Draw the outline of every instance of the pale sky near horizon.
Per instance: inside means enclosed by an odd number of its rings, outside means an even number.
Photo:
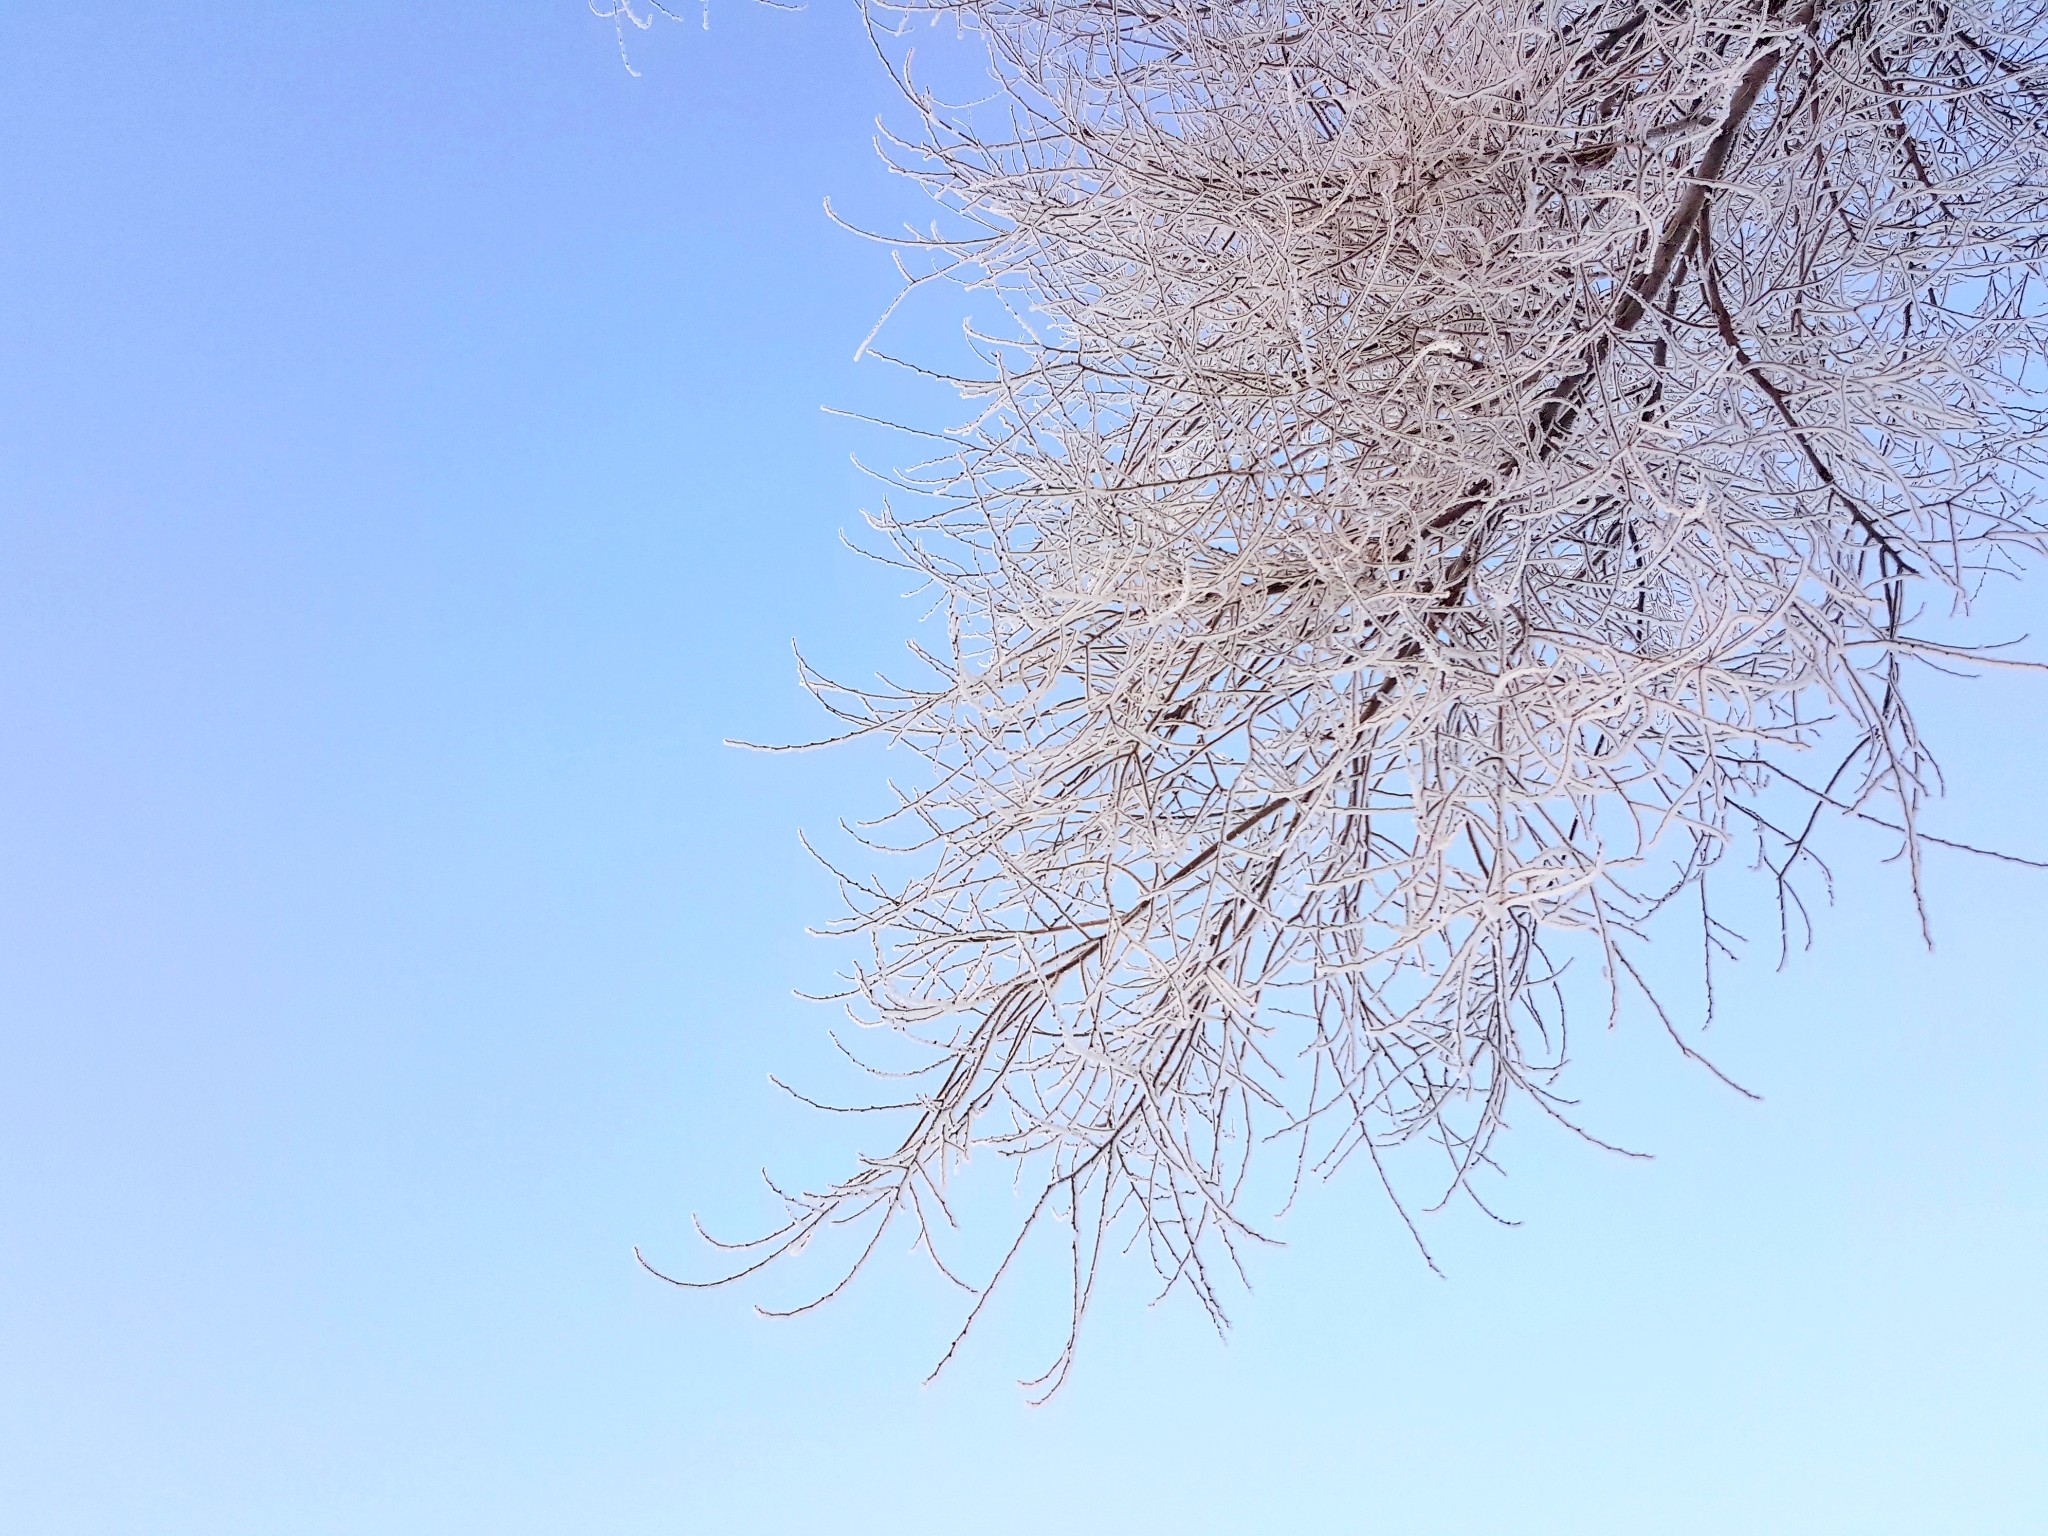
[[[763,759],[720,743],[816,735],[789,641],[850,672],[889,665],[915,612],[835,539],[873,493],[847,460],[866,440],[818,410],[930,406],[852,351],[891,293],[886,258],[829,223],[821,200],[882,222],[915,211],[867,142],[888,89],[843,3],[791,13],[717,0],[710,21],[632,37],[636,79],[580,0],[498,7],[193,5],[0,11],[0,1530],[34,1536],[708,1532],[1396,1532],[1409,1536],[2029,1533],[2048,1529],[2048,1052],[2048,875],[1937,855],[1931,955],[1880,841],[1838,843],[1836,901],[1781,972],[1760,893],[1733,894],[1752,953],[1724,972],[1709,1046],[1760,1102],[1720,1088],[1638,1018],[1575,1040],[1586,1122],[1655,1160],[1620,1160],[1518,1116],[1495,1225],[1463,1207],[1422,1221],[1445,1275],[1430,1274],[1367,1175],[1311,1192],[1258,1254],[1228,1342],[1125,1269],[1098,1304],[1068,1393],[1033,1411],[1013,1383],[1043,1365],[1056,1298],[1023,1291],[936,1386],[919,1386],[958,1314],[952,1294],[894,1256],[836,1307],[778,1325],[748,1307],[797,1295],[797,1276],[738,1294],[681,1295],[634,1268],[630,1251],[701,1273],[690,1212],[734,1231],[769,1214],[756,1169],[820,1176],[857,1138],[774,1094],[770,1070],[843,1095],[817,1004],[835,959],[802,931],[836,909],[796,834],[878,805],[890,758],[870,750]],[[2027,853],[2048,850],[2048,679],[1930,685],[1923,714],[1950,777],[1938,831]],[[2048,633],[2048,586],[1992,595],[1979,634]]]

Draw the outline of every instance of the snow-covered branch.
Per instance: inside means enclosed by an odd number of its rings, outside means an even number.
[[[951,642],[929,687],[879,692],[810,681],[851,730],[884,734],[930,764],[897,811],[920,872],[888,887],[847,886],[869,959],[851,983],[857,1018],[922,1043],[929,1064],[901,1138],[840,1184],[791,1197],[789,1225],[748,1251],[765,1262],[843,1221],[945,1228],[944,1190],[970,1148],[1021,1159],[1038,1222],[1068,1227],[1078,1329],[1105,1236],[1125,1231],[1221,1319],[1215,1267],[1249,1231],[1241,1194],[1261,1149],[1315,1173],[1407,1143],[1434,1144],[1449,1189],[1469,1189],[1511,1104],[1551,1107],[1564,1049],[1560,956],[1596,956],[1616,1008],[1639,987],[1631,954],[1646,919],[1740,844],[1758,849],[1788,901],[1818,813],[1847,811],[1914,832],[1933,772],[1901,687],[1918,602],[1953,608],[2043,540],[2031,497],[2040,460],[2048,47],[2039,5],[1980,0],[1305,0],[931,0],[987,46],[997,90],[957,110],[925,91],[879,26],[918,118],[897,159],[947,209],[951,227],[909,258],[1005,303],[1015,329],[983,343],[958,450],[922,467],[929,507],[879,524],[943,600]]]

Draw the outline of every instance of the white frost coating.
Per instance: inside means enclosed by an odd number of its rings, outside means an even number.
[[[886,735],[930,764],[894,818],[925,872],[894,887],[845,882],[869,956],[849,994],[855,1016],[927,1047],[901,1139],[838,1185],[789,1197],[789,1224],[744,1251],[749,1273],[842,1222],[876,1238],[896,1218],[942,1232],[947,1176],[972,1147],[1021,1159],[1029,1219],[1071,1229],[1077,1330],[1104,1239],[1130,1235],[1221,1320],[1213,1268],[1249,1230],[1239,1203],[1255,1151],[1317,1171],[1418,1140],[1442,1149],[1448,1189],[1464,1188],[1517,1099],[1552,1110],[1563,1045],[1560,957],[1589,947],[1619,1007],[1642,923],[1738,844],[1756,850],[1784,900],[1819,813],[1865,814],[1898,826],[1910,861],[1932,769],[1899,688],[1917,605],[1965,606],[1981,578],[2043,542],[2030,502],[2044,422],[2021,386],[2047,341],[2036,291],[2048,232],[2048,42],[2037,3],[1364,0],[1354,4],[933,0],[987,41],[999,92],[952,110],[904,80],[922,126],[896,152],[953,216],[947,241],[919,242],[934,274],[1006,295],[1015,333],[985,338],[961,444],[918,475],[940,510],[878,523],[942,598],[952,641],[932,687],[878,692],[807,679],[854,732]],[[1072,1335],[1036,1388],[1055,1391],[1073,1360]]]

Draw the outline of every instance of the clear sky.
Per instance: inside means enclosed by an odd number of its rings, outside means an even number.
[[[915,614],[835,540],[869,494],[825,405],[925,408],[852,351],[891,291],[885,258],[827,222],[821,200],[885,220],[909,208],[867,147],[887,87],[838,0],[792,15],[716,0],[711,21],[637,39],[634,79],[582,4],[263,7],[214,4],[0,12],[0,1529],[32,1535],[143,1533],[985,1532],[1902,1533],[2048,1531],[2048,1039],[2043,1030],[2048,877],[1936,855],[1931,956],[1878,842],[1844,844],[1816,949],[1776,972],[1768,913],[1751,903],[1752,958],[1723,978],[1711,1049],[1763,1102],[1722,1090],[1640,1021],[1578,1039],[1586,1119],[1657,1160],[1627,1163],[1526,1124],[1508,1142],[1507,1229],[1460,1210],[1424,1223],[1447,1277],[1430,1275],[1366,1180],[1319,1191],[1282,1224],[1222,1345],[1183,1297],[1150,1309],[1135,1275],[1103,1297],[1068,1394],[1032,1411],[1012,1384],[1052,1343],[1046,1298],[1024,1291],[938,1386],[918,1386],[957,1314],[930,1276],[893,1257],[836,1309],[781,1325],[748,1311],[795,1288],[690,1297],[641,1274],[629,1252],[700,1268],[689,1211],[734,1230],[769,1213],[754,1170],[825,1174],[856,1134],[779,1099],[768,1071],[841,1092],[820,1009],[790,995],[828,980],[834,957],[802,928],[835,910],[796,833],[881,803],[881,753],[748,757],[720,738],[806,736],[819,722],[794,684],[790,639],[849,671],[888,665]],[[1926,694],[1952,787],[1938,826],[1965,839],[2048,850],[2048,683],[2004,676]],[[2048,588],[1993,599],[1983,633],[2048,632]]]

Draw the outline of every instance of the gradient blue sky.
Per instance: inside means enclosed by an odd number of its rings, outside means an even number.
[[[1457,1211],[1427,1224],[1448,1278],[1427,1272],[1365,1179],[1320,1192],[1286,1221],[1225,1346],[1182,1301],[1147,1310],[1135,1276],[1104,1296],[1070,1392],[1033,1412],[1009,1383],[1041,1362],[1048,1299],[1023,1293],[939,1386],[917,1385],[955,1315],[929,1276],[893,1259],[837,1309],[784,1326],[754,1319],[747,1295],[681,1296],[634,1269],[628,1247],[692,1266],[691,1209],[734,1227],[767,1213],[753,1170],[824,1173],[851,1134],[774,1096],[770,1068],[835,1088],[824,1010],[791,999],[834,963],[801,929],[834,907],[795,834],[878,802],[879,753],[759,759],[719,743],[816,729],[788,659],[792,636],[847,670],[887,663],[913,615],[834,539],[868,494],[822,404],[902,406],[902,386],[849,358],[890,291],[884,258],[829,226],[820,199],[884,218],[907,208],[866,145],[885,88],[843,4],[788,15],[717,0],[711,25],[650,34],[624,73],[607,26],[563,0],[518,6],[6,8],[0,15],[0,1528],[27,1533],[1032,1532],[1767,1533],[2015,1533],[2048,1530],[2048,1046],[2042,1031],[2048,878],[1944,857],[1931,869],[1939,948],[1921,949],[1899,879],[1855,843],[1817,949],[1777,974],[1758,907],[1756,957],[1725,977],[1712,1048],[1764,1101],[1725,1092],[1639,1024],[1579,1039],[1588,1120],[1659,1158],[1625,1163],[1529,1125],[1510,1140],[1509,1230]],[[1925,711],[1952,778],[1940,825],[1961,837],[2048,849],[2048,684],[2005,676],[1930,690]],[[1987,630],[2048,629],[2041,591],[1996,597]]]

